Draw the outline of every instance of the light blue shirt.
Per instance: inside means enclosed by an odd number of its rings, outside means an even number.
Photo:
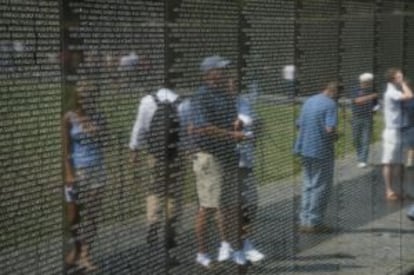
[[[180,148],[184,150],[192,150],[194,147],[192,138],[190,136],[187,131],[188,131],[188,127],[190,126],[192,118],[191,115],[191,100],[188,98],[182,101],[178,107],[179,116],[180,120]]]
[[[303,156],[321,159],[332,158],[334,157],[334,138],[332,134],[327,133],[326,128],[337,128],[337,106],[334,100],[324,94],[320,93],[309,98],[303,105],[300,116],[297,122],[297,125],[299,129],[299,133],[294,148],[295,153]]]
[[[74,168],[84,168],[96,166],[101,164],[102,158],[101,144],[97,136],[92,136],[85,131],[80,123],[79,123],[75,113],[71,113],[70,117],[71,127],[70,131],[71,145],[71,158]],[[93,122],[99,124],[98,120]]]
[[[253,130],[255,122],[257,122],[257,115],[254,111],[251,105],[249,100],[243,97],[239,96],[237,102],[238,118],[244,122],[243,132],[250,136],[246,140],[239,142],[237,146],[237,152],[239,156],[239,167],[246,168],[253,168],[254,164],[255,144],[254,146],[253,134],[254,136]]]
[[[195,128],[202,128],[208,125],[212,125],[221,129],[231,131],[234,126],[233,124],[237,117],[236,98],[230,95],[225,91],[212,89],[204,85],[200,87],[191,100],[191,122]],[[221,161],[229,162],[229,156],[235,156],[236,142],[232,140],[224,139],[201,134],[197,135],[193,135],[193,143],[197,150],[198,150],[212,154]]]

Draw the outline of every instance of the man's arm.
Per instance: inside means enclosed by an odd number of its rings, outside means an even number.
[[[191,128],[191,132],[192,134],[201,135],[205,135],[216,138],[221,139],[233,139],[239,141],[243,140],[245,137],[244,133],[241,131],[229,131],[225,129],[222,129],[216,126],[209,124],[201,127],[195,127]]]
[[[396,89],[394,85],[392,84],[388,84],[387,92],[386,92],[390,97],[392,100],[399,101],[405,101],[409,100],[413,98],[413,94],[412,91],[404,81],[401,83],[402,92]]]
[[[361,96],[354,98],[353,102],[357,105],[363,105],[368,103],[377,98],[378,98],[378,94],[376,93],[372,93],[372,94]]]
[[[238,141],[244,139],[244,133],[240,131],[228,131],[230,130],[220,128],[213,124],[208,122],[206,118],[206,112],[209,111],[205,109],[201,103],[202,98],[197,98],[193,101],[192,106],[191,115],[192,119],[191,124],[191,133],[194,135],[204,135],[219,139],[233,139]]]
[[[325,116],[325,129],[326,133],[332,135],[336,135],[336,131],[338,119],[337,109],[335,105],[334,105],[328,109]]]
[[[402,100],[409,100],[413,98],[413,93],[411,89],[406,83],[404,80],[402,83],[402,92],[403,90],[402,96]]]
[[[71,125],[68,113],[63,117],[62,122],[62,126],[61,128],[63,140],[63,163],[64,173],[65,179],[64,177],[65,184],[69,186],[73,184],[75,180],[74,170],[72,165],[71,156],[71,144],[70,131]]]
[[[130,158],[131,162],[137,162],[139,154],[138,151],[144,148],[146,135],[149,129],[151,119],[154,114],[156,107],[155,102],[150,102],[148,98],[143,98],[138,108],[137,115],[133,127],[131,134],[129,146],[131,153]]]

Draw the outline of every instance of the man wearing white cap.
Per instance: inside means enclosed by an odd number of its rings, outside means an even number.
[[[358,163],[358,168],[366,168],[369,152],[369,147],[372,133],[373,117],[373,110],[376,104],[378,94],[373,91],[373,74],[369,73],[364,73],[359,76],[359,87],[352,92],[352,120],[353,142],[356,150]]]

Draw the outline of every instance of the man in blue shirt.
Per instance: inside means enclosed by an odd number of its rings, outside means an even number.
[[[367,165],[373,122],[373,111],[378,95],[372,91],[372,87],[373,75],[370,73],[362,73],[359,78],[360,86],[353,90],[352,95],[352,124],[353,140],[357,155],[358,165],[359,168],[365,168]]]
[[[233,249],[228,241],[230,231],[234,232],[237,228],[238,216],[228,210],[237,209],[237,164],[236,149],[237,141],[243,140],[245,135],[242,131],[235,129],[237,118],[236,97],[232,94],[227,76],[229,61],[219,56],[211,56],[205,58],[201,64],[200,68],[202,75],[202,83],[191,101],[192,125],[189,130],[193,137],[194,153],[193,168],[196,178],[196,187],[200,206],[196,217],[196,232],[198,244],[198,250],[196,262],[205,267],[210,267],[211,259],[207,252],[207,246],[205,241],[207,225],[207,215],[215,214],[219,233],[221,238],[221,243],[217,259],[223,261],[233,258],[236,263],[241,265],[247,263],[242,253],[233,254]],[[225,224],[223,216],[227,219]],[[233,237],[233,242],[238,241]]]
[[[336,141],[337,115],[337,105],[335,101],[338,91],[338,82],[330,82],[321,93],[310,97],[303,105],[297,125],[299,129],[299,133],[294,148],[295,152],[301,156],[303,168],[303,176],[302,197],[300,219],[300,232],[305,233],[312,233],[327,232],[331,230],[323,224],[324,213],[326,208],[333,179],[334,159],[334,142]]]

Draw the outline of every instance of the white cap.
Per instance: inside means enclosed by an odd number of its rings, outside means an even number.
[[[372,73],[364,73],[359,76],[359,81],[361,82],[365,82],[372,81],[374,77]]]
[[[129,54],[121,57],[120,62],[120,67],[126,70],[132,70],[136,66],[139,64],[139,58],[136,54],[135,52],[130,52]]]
[[[283,67],[282,76],[284,80],[294,80],[295,78],[295,72],[296,70],[294,65],[287,65]]]
[[[251,126],[253,121],[251,117],[247,115],[243,114],[238,114],[238,119],[242,121],[245,127],[246,126]]]

